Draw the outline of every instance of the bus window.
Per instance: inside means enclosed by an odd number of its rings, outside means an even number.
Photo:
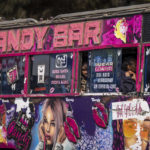
[[[136,69],[137,65],[136,67],[137,57],[137,49],[135,48],[123,48],[122,53],[122,57],[121,74],[121,78],[120,85],[119,87],[121,92],[126,93],[131,92],[135,92],[136,90]]]
[[[119,92],[126,93],[136,91],[136,62],[137,52],[136,48],[125,48],[121,49],[106,49],[90,51],[86,52],[82,52],[81,56],[81,60],[80,81],[80,92],[83,93],[92,93],[115,92]]]
[[[0,64],[1,70],[1,89],[0,87],[1,91],[1,94],[5,94],[3,95],[10,94],[22,94],[22,92],[24,89],[24,75],[25,61],[24,56],[17,56],[13,57],[9,57],[1,58]]]
[[[80,83],[81,83],[80,87],[81,85],[80,89],[81,93],[84,93],[89,92],[89,85],[88,87],[89,83],[89,73],[90,69],[89,64],[90,66],[89,61],[90,52],[84,52],[85,53],[82,53],[81,66],[81,70]]]
[[[59,54],[40,55],[32,56],[30,59],[31,66],[30,69],[30,84],[29,82],[30,88],[30,94],[38,94],[43,93],[50,94],[65,93],[69,93],[71,92],[72,78],[72,73],[73,57],[73,53],[57,53]]]
[[[50,94],[61,93],[71,93],[72,86],[70,85],[74,84],[71,82],[73,81],[72,78],[73,59],[73,53],[60,53],[56,54],[51,54],[50,57],[50,85],[49,90]]]
[[[32,94],[47,93],[48,93],[49,85],[49,70],[50,60],[49,55],[34,55],[36,56],[31,56],[30,59],[30,79],[29,86],[30,92],[28,93]]]
[[[81,92],[93,93],[104,92],[115,92],[120,78],[120,73],[121,63],[117,63],[120,62],[121,62],[121,49],[104,49],[100,50],[96,50],[88,52],[83,52],[82,54],[82,58],[81,77]],[[83,78],[87,80],[86,85],[83,86],[86,87],[86,90],[82,90],[83,85],[82,80]],[[87,77],[84,77],[84,74],[83,74],[85,66],[87,66]]]

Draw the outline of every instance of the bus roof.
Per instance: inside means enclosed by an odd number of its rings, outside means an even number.
[[[135,5],[120,7],[112,8],[102,9],[90,11],[81,12],[66,14],[59,15],[57,16],[53,19],[53,23],[59,23],[70,22],[86,20],[90,20],[103,18],[114,17],[130,15],[137,14],[146,13],[150,12],[150,3],[147,4]]]
[[[101,9],[97,10],[80,12],[74,13],[70,13],[58,15],[55,17],[51,19],[39,21],[35,19],[31,18],[22,19],[8,20],[1,20],[0,23],[0,30],[14,28],[24,27],[37,26],[53,24],[58,24],[75,22],[82,21],[99,19],[106,18],[124,16],[138,14],[150,13],[150,3],[148,3],[146,4],[135,5],[120,7],[113,8]]]

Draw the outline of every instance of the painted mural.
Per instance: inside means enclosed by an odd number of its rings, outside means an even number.
[[[56,150],[60,149],[69,150],[116,150],[148,150],[150,142],[149,140],[150,130],[150,97],[141,98],[121,97],[111,97],[89,96],[82,97],[76,97],[54,98],[39,98],[31,99],[27,98],[3,99],[0,100],[0,110],[1,114],[0,119],[0,148],[10,148],[18,150],[48,150],[52,149]]]
[[[45,26],[41,27],[37,27],[17,29],[13,29],[2,31],[0,31],[0,50],[1,54],[10,53],[19,53],[31,51],[33,52],[38,51],[44,51],[42,50],[50,51],[65,48],[71,49],[76,48],[86,48],[94,46],[116,45],[127,44],[133,44],[140,43],[141,38],[142,22],[142,15],[135,15],[133,16],[124,17],[120,18],[116,18],[100,20],[72,23],[68,24],[54,25]]]
[[[97,52],[96,49],[106,48],[107,46],[128,47],[124,44],[137,44],[141,42],[142,22],[142,15],[132,15],[132,16],[90,21],[72,23],[68,24],[50,25],[39,27],[32,27],[0,31],[0,52],[2,59],[0,59],[0,95],[10,98],[0,98],[0,148],[6,148],[18,150],[150,150],[150,97],[112,96],[80,96],[58,97],[65,93],[70,93],[77,94],[72,90],[77,83],[71,84],[78,76],[73,67],[76,65],[74,59],[78,59],[78,49],[85,50],[96,50],[91,55],[95,57],[94,62],[96,67],[92,70],[94,84],[90,88],[95,87],[94,92],[98,89],[107,88],[104,84],[102,88],[97,83],[104,81],[113,82],[113,76],[114,72],[118,73],[116,76],[117,83],[120,83],[118,79],[120,75],[117,70],[120,66],[119,62],[121,55],[120,49],[109,50],[109,55],[103,50],[104,59],[101,59],[102,54],[102,50]],[[57,97],[41,98],[35,95],[44,93],[57,94]],[[118,66],[114,65],[112,60],[112,55],[116,56]],[[116,91],[116,84],[109,86],[109,92],[112,92],[113,86]],[[44,55],[50,51],[54,51],[58,54]],[[23,98],[29,96],[26,94],[35,94],[33,98]],[[7,54],[13,54],[13,57],[7,57]],[[57,50],[62,50],[62,53],[57,53]],[[113,65],[116,66],[116,70],[114,71]],[[20,97],[16,94],[22,94],[22,97]],[[10,94],[14,97],[19,98],[11,98]],[[105,73],[109,71],[113,74]],[[43,54],[41,55],[32,55],[33,54]]]

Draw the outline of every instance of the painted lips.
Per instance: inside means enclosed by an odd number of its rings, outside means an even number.
[[[66,135],[69,141],[74,142],[72,143],[77,143],[77,139],[81,138],[80,137],[80,135],[77,123],[76,122],[73,118],[67,116],[66,121],[65,123],[64,121],[64,127]]]
[[[50,136],[46,135],[46,138],[45,136],[46,140],[50,140],[52,138]]]
[[[93,118],[95,122],[99,127],[106,128],[108,123],[108,114],[107,110],[103,104],[99,102],[95,102],[97,103],[94,103],[94,107],[92,107],[93,117]]]

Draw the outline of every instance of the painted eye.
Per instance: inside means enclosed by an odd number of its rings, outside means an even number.
[[[47,123],[47,119],[45,117],[44,119],[44,123]]]
[[[55,127],[55,123],[51,123],[50,125],[54,127]]]

